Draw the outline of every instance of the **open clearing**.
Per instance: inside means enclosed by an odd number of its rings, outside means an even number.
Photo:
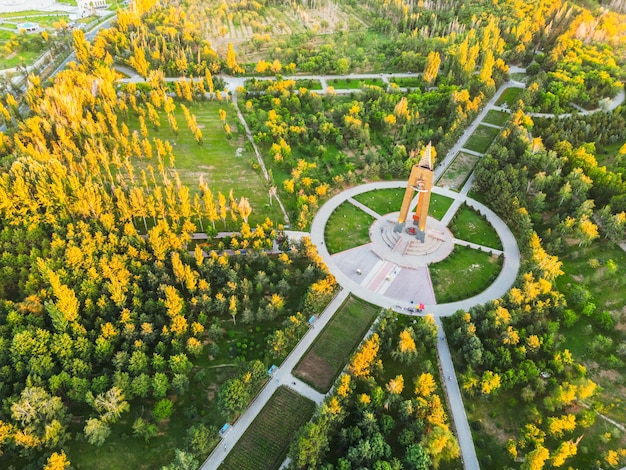
[[[205,101],[185,104],[191,113],[196,116],[198,125],[203,135],[203,142],[200,146],[195,140],[186,123],[183,111],[178,103],[174,113],[180,129],[177,137],[168,126],[166,117],[161,114],[161,126],[157,131],[148,123],[149,138],[157,138],[168,141],[172,144],[175,157],[174,167],[170,172],[177,171],[183,184],[187,184],[192,192],[198,191],[200,178],[207,183],[217,200],[217,191],[222,192],[228,199],[228,193],[232,189],[236,200],[243,196],[247,197],[253,210],[248,221],[253,226],[264,221],[266,216],[275,222],[283,223],[283,219],[278,204],[269,205],[268,190],[260,174],[253,169],[250,162],[254,157],[245,144],[245,137],[238,130],[236,114],[231,104],[223,101]],[[226,121],[230,127],[232,138],[228,139],[219,115],[219,108],[226,111]],[[134,160],[135,166],[139,169],[146,169],[150,163],[156,170],[157,164],[156,160],[144,160]],[[131,112],[128,124],[131,131],[139,129],[137,118]],[[243,149],[237,157],[237,148]]]
[[[458,191],[462,188],[467,179],[473,170],[477,161],[481,157],[464,152],[459,152],[453,161],[441,176],[437,182],[437,186],[446,187]]]
[[[330,388],[337,375],[343,370],[349,357],[360,342],[376,316],[380,310],[379,307],[369,304],[362,300],[351,296],[336,313],[316,339],[312,346],[294,370],[293,374],[310,385],[321,393],[326,393]]]

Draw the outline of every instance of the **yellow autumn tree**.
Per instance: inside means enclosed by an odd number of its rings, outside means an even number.
[[[392,379],[387,383],[386,388],[388,392],[394,395],[400,395],[404,388],[404,379],[402,375],[398,375],[393,379]]]
[[[417,350],[414,338],[413,329],[408,328],[400,332],[398,345],[397,348],[392,351],[392,356],[395,359],[407,364],[413,362],[417,357]]]
[[[550,255],[545,251],[541,245],[541,240],[537,234],[533,233],[529,244],[532,252],[533,260],[543,272],[545,278],[551,281],[564,273],[561,269],[562,263],[557,256]]]
[[[426,397],[430,396],[436,388],[436,381],[431,373],[423,373],[417,378],[415,388],[415,393],[417,396]]]
[[[64,451],[62,449],[59,453],[55,452],[49,456],[43,469],[44,470],[62,470],[66,469],[70,467],[70,462],[67,457]]]
[[[572,414],[568,414],[557,417],[548,417],[548,431],[551,436],[556,437],[561,437],[564,432],[569,432],[573,431],[576,427],[576,416]]]
[[[524,462],[521,467],[522,470],[540,470],[544,468],[545,462],[549,459],[550,455],[549,451],[540,444],[537,448],[527,454]]]
[[[379,335],[374,334],[365,341],[361,347],[355,354],[351,362],[348,367],[348,371],[354,376],[360,378],[364,378],[368,377],[375,359],[376,359],[379,348]]]
[[[488,395],[496,391],[500,388],[501,384],[501,380],[499,374],[493,372],[488,370],[483,375],[481,381],[481,390],[483,394]]]
[[[237,62],[236,55],[233,45],[230,41],[227,47],[226,64],[227,68],[231,74],[240,74],[245,71],[239,66]]]
[[[435,51],[431,51],[427,57],[426,64],[423,76],[424,79],[429,86],[436,80],[438,74],[441,61],[441,57],[440,53]]]

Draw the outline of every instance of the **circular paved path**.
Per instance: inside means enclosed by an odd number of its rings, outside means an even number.
[[[436,304],[428,271],[424,264],[440,260],[440,254],[436,252],[422,256],[420,262],[423,266],[403,267],[401,259],[389,257],[385,260],[375,253],[381,253],[389,248],[381,236],[371,236],[371,243],[334,255],[330,254],[324,242],[325,227],[332,212],[341,204],[359,194],[377,189],[396,188],[406,188],[406,181],[371,183],[351,188],[333,197],[321,207],[312,223],[310,236],[329,269],[341,286],[351,291],[358,297],[385,308],[391,308],[402,313],[405,307],[409,307],[412,301],[426,304],[425,312],[440,316],[451,315],[459,309],[466,309],[503,296],[514,285],[520,266],[519,250],[515,238],[504,222],[492,211],[482,204],[470,198],[465,194],[434,186],[432,192],[453,199],[453,203],[442,220],[443,225],[448,224],[452,216],[463,202],[474,208],[485,215],[498,234],[502,242],[504,259],[502,269],[494,283],[478,295],[460,301],[442,304]],[[380,214],[376,216],[379,221],[383,218]],[[454,241],[458,243],[469,244],[466,242]],[[405,258],[414,258],[405,254]]]

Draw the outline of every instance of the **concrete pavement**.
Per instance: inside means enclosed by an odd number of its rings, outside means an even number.
[[[456,431],[457,436],[465,469],[470,470],[477,470],[480,468],[472,437],[471,431],[463,403],[462,397],[445,334],[440,317],[436,317],[435,320],[438,327],[439,340],[437,342],[437,349],[440,363],[442,384],[447,393],[448,403]]]

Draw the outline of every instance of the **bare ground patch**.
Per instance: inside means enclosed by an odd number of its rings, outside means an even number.
[[[439,179],[437,183],[439,186],[446,187],[457,190],[460,190],[474,168],[476,163],[480,157],[463,152],[459,152],[453,161]]]
[[[335,376],[335,371],[327,362],[316,354],[312,352],[305,357],[294,371],[294,375],[319,390],[329,389]]]

